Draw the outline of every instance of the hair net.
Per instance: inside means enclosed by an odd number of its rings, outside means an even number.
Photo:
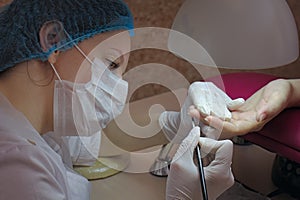
[[[126,4],[121,0],[29,0],[14,0],[10,5],[5,7],[0,13],[0,72],[4,70],[26,60],[37,59],[46,60],[50,54],[56,50],[65,50],[72,47],[77,43],[94,35],[102,32],[125,29],[133,31],[133,18],[131,13]],[[45,22],[54,20],[61,22],[67,35],[63,41],[55,45],[46,52],[44,52],[40,44],[39,37],[39,31]]]

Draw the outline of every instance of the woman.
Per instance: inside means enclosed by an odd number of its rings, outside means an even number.
[[[120,0],[15,0],[0,12],[0,50],[1,54],[0,79],[0,172],[1,181],[0,199],[89,199],[90,186],[87,180],[72,170],[72,164],[92,164],[98,155],[101,130],[116,116],[121,112],[125,102],[127,90],[127,84],[121,77],[127,65],[131,29],[133,29],[133,18],[127,6]],[[199,140],[199,129],[195,128],[191,132],[180,149],[172,167],[167,187],[166,197],[171,199],[176,198],[200,197],[198,173],[192,161],[192,152]],[[216,153],[216,159],[212,166],[206,167],[209,195],[213,198],[219,195],[232,184],[233,180],[230,168],[232,149],[232,144],[228,142],[217,142],[210,140],[205,140],[206,146],[212,146]],[[124,34],[109,42],[103,41],[121,32]],[[221,166],[222,171],[213,171],[214,166]],[[182,165],[183,161],[188,161],[192,164],[187,167]],[[220,184],[218,180],[227,180],[226,184]],[[181,188],[188,189],[187,193],[177,189]],[[226,175],[216,179],[225,170]],[[220,163],[225,157],[226,163]],[[225,154],[219,152],[229,152]]]

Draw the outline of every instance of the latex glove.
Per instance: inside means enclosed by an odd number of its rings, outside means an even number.
[[[215,155],[213,161],[208,166],[204,167],[204,173],[206,181],[209,200],[215,199],[226,190],[233,185],[234,181],[233,175],[231,171],[231,166],[233,146],[232,142],[228,140],[218,141],[207,138],[200,138],[200,127],[194,127],[183,141],[179,147],[173,159],[167,181],[166,192],[166,200],[183,199],[191,199],[196,200],[202,199],[202,196],[198,169],[193,160],[194,150],[200,140],[202,155],[209,152]]]
[[[159,118],[159,122],[160,126],[166,137],[169,141],[176,140],[172,142],[179,143],[182,141],[192,128],[192,123],[191,118],[189,114],[190,107],[195,104],[195,108],[201,113],[194,116],[203,116],[203,118],[208,115],[213,114],[223,119],[227,118],[231,118],[230,109],[235,109],[240,106],[244,103],[244,99],[241,98],[233,100],[225,93],[210,82],[194,82],[189,88],[188,95],[181,109],[181,112],[166,111],[161,114]],[[220,131],[208,126],[203,123],[200,123],[203,133],[208,137],[216,139],[220,135]],[[176,138],[174,138],[176,134]]]
[[[191,104],[190,98],[188,97],[187,97],[181,109],[181,112],[167,111],[164,112],[160,115],[159,120],[159,124],[162,129],[163,132],[168,140],[178,144],[182,142],[182,141],[186,136],[192,128],[192,122],[191,118],[188,114],[188,109]],[[181,134],[176,134],[179,133]]]
[[[193,104],[200,113],[201,115],[205,116],[212,115],[224,120],[230,120],[232,116],[230,110],[236,109],[237,108],[241,106],[245,101],[243,98],[240,98],[233,100],[223,91],[217,87],[217,86],[210,82],[195,82],[189,86],[189,95],[193,103]]]

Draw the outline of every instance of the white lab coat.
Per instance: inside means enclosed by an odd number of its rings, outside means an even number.
[[[64,164],[62,157],[51,148],[48,144],[32,126],[22,113],[17,111],[1,93],[0,96],[0,200],[4,200],[11,199],[16,200],[20,199],[25,200],[46,199],[57,200],[65,199],[70,200],[84,200],[89,199],[90,188],[90,184],[87,179],[78,174]]]

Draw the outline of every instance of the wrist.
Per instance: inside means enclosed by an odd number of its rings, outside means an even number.
[[[300,85],[300,79],[288,79],[290,80],[285,80],[289,83],[290,89],[288,101],[288,103],[287,107],[296,107],[300,106],[300,89],[299,91]]]
[[[169,111],[164,111],[159,117],[159,125],[162,131],[167,139],[167,140],[171,141],[175,136],[178,130],[178,126],[180,123],[180,114],[179,112]]]

